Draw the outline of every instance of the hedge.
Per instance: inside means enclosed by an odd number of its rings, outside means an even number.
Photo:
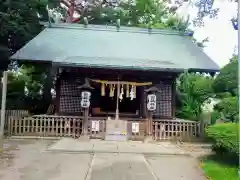
[[[212,140],[213,144],[213,150],[217,153],[226,153],[236,156],[234,157],[239,156],[239,142],[238,138],[239,128],[239,124],[237,123],[224,123],[220,124],[217,124],[210,126],[206,129],[206,135]]]

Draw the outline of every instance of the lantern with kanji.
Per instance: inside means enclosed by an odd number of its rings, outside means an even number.
[[[158,88],[154,86],[155,87],[148,88],[150,89],[144,90],[146,91],[148,95],[147,96],[147,107],[148,111],[155,111],[156,109],[156,100],[157,102],[156,92],[159,92]]]
[[[91,87],[87,78],[85,78],[85,84],[82,85],[77,88],[81,89],[81,107],[84,108],[88,108],[90,107],[91,91],[91,90],[95,88]]]

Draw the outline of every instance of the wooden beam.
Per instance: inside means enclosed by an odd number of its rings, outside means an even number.
[[[176,108],[176,79],[172,81],[172,93],[171,91],[172,97],[172,106],[171,104],[172,110],[172,117],[175,118]]]
[[[0,132],[0,150],[3,149],[4,134],[5,118],[6,101],[7,91],[7,86],[8,72],[6,71],[3,72],[2,85],[2,94],[1,109],[1,117]]]
[[[48,64],[46,65],[45,66],[45,71],[47,76],[44,83],[43,92],[44,108],[46,108],[46,111],[47,109],[52,102],[52,97],[51,90],[53,86],[53,75],[54,71],[51,65],[52,64]]]

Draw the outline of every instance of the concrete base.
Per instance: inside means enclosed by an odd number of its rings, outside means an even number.
[[[90,139],[88,135],[83,135],[78,138],[78,139],[82,141],[89,141]]]
[[[105,140],[112,141],[126,141],[128,140],[127,127],[127,122],[120,120],[107,120],[106,125],[106,135]]]
[[[153,140],[152,136],[148,136],[144,138],[144,142],[146,143],[153,142]]]

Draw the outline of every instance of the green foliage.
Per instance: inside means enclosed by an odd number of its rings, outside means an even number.
[[[221,116],[220,112],[218,111],[213,111],[211,114],[211,124],[215,124],[216,123],[216,119],[217,121]]]
[[[27,109],[32,112],[39,113],[45,112],[46,107],[44,107],[43,96],[44,89],[43,86],[44,83],[46,78],[46,75],[44,67],[39,66],[30,64],[26,64],[19,68],[17,72],[12,71],[8,73],[8,78],[7,97],[7,101],[6,108],[9,109]]]
[[[213,141],[213,150],[217,153],[223,153],[229,155],[235,156],[235,157],[239,156],[239,141],[238,137],[239,133],[239,124],[237,123],[221,123],[223,124],[218,124],[211,126],[210,126],[206,129],[206,133],[209,138]]]
[[[11,51],[11,54],[17,50],[21,47],[28,41],[41,31],[41,27],[39,21],[38,14],[46,13],[44,1],[40,0],[4,0],[0,2],[0,45],[5,46],[7,51]]]
[[[134,3],[130,1],[119,2],[121,3],[114,8],[108,5],[105,6],[101,5],[95,6],[88,10],[83,12],[83,16],[88,17],[89,23],[92,24],[106,24],[115,25],[118,18],[121,20],[121,25],[128,26],[138,26],[148,28],[168,29],[172,29],[180,31],[185,31],[189,25],[188,21],[184,21],[184,20],[170,14],[169,10],[166,7],[166,3],[154,0],[136,0]],[[79,23],[83,23],[82,19]]]
[[[238,98],[236,97],[228,97],[230,98],[225,98],[220,102],[214,106],[214,109],[219,112],[222,112],[224,116],[224,118],[228,119],[230,121],[235,122],[233,121],[237,121],[239,120],[238,113],[239,115]]]
[[[24,97],[25,85],[25,81],[19,76],[15,73],[13,72],[9,72],[8,74],[8,78],[7,95],[7,100],[6,105],[7,109],[18,109],[20,107],[24,107]]]
[[[184,118],[192,120],[199,120],[202,112],[202,106],[204,102],[209,99],[213,95],[212,90],[212,85],[213,79],[210,77],[206,77],[202,75],[198,74],[183,73],[178,79],[177,82],[177,88],[178,100],[181,102],[178,102],[178,109],[177,116],[181,118]]]
[[[229,92],[219,92],[221,93],[217,93],[216,96],[216,97],[220,99],[232,97],[232,94]]]
[[[214,91],[217,93],[221,93],[228,92],[232,94],[233,95],[237,95],[238,83],[238,65],[237,56],[234,56],[227,65],[226,65],[220,70],[220,74],[218,75],[214,81],[213,86]]]

